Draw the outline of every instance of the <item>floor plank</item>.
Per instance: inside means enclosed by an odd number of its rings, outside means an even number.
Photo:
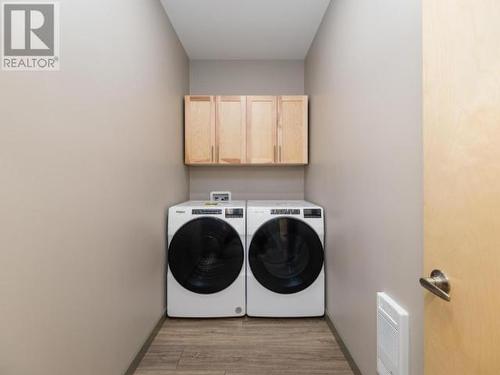
[[[283,319],[237,318],[235,319],[167,319],[139,366],[135,375],[300,375],[306,374],[315,375],[352,375],[350,368],[325,321],[319,318],[303,319]]]

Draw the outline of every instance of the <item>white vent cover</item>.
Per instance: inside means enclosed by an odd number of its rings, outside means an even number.
[[[408,365],[409,351],[409,334],[408,313],[391,298],[386,293],[380,292],[377,295],[377,371],[379,375],[409,375]]]

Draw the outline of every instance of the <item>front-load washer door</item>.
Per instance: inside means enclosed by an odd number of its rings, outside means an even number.
[[[259,283],[266,288],[277,293],[286,294],[296,293],[309,287],[318,277],[323,267],[324,256],[322,243],[316,232],[308,225],[302,221],[288,217],[280,217],[271,220],[262,225],[256,232],[251,241],[248,254],[251,271]]]
[[[169,246],[168,255],[168,264],[173,276],[180,285],[193,292],[201,294],[208,294],[220,292],[231,285],[237,278],[241,271],[244,261],[244,249],[239,236],[235,229],[224,221],[216,218],[208,217],[193,219],[181,227],[174,235]]]

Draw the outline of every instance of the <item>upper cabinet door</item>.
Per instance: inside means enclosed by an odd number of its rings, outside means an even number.
[[[282,164],[308,164],[308,100],[307,96],[280,96],[278,99],[278,161]]]
[[[277,131],[276,97],[272,96],[247,96],[247,163],[252,164],[274,164],[276,160],[277,148],[276,142],[277,138],[276,129]]]
[[[217,110],[216,111],[216,161],[220,164],[242,164],[246,162],[246,96],[218,96],[216,99]]]
[[[210,164],[215,162],[215,100],[213,96],[185,96],[185,164]]]

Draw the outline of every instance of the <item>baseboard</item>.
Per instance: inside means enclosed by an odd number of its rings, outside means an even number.
[[[350,367],[354,375],[362,375],[362,374],[346,346],[335,327],[327,312],[324,317],[327,324],[336,340]]]
[[[155,326],[148,337],[143,345],[131,363],[124,375],[133,375],[153,341],[157,335],[166,319],[166,313],[164,313]]]

